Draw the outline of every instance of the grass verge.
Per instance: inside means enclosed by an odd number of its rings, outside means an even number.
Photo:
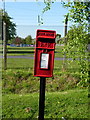
[[[54,92],[50,93],[46,92],[45,109],[45,118],[63,118],[61,117],[68,118],[79,118],[83,119],[88,118],[89,113],[88,112],[88,90],[86,89],[78,89],[74,90],[70,90],[63,92]],[[38,114],[38,101],[39,96],[38,93],[34,93],[30,94],[11,94],[3,95],[3,118],[29,118],[30,120],[34,118],[37,118]]]

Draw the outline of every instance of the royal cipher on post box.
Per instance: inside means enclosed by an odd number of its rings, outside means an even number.
[[[56,32],[51,30],[37,30],[36,37],[36,43],[35,52],[35,56],[34,71],[34,76],[43,77],[52,77],[53,75],[54,59],[55,41],[56,33]]]

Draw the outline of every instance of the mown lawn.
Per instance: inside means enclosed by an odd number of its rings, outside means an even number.
[[[7,55],[9,56],[13,55],[12,56],[25,55],[30,56],[34,56],[34,52],[35,48],[33,47],[12,47],[8,46],[7,49]],[[63,57],[62,52],[63,46],[56,46],[55,53],[55,57]]]
[[[17,56],[22,55],[20,56],[25,55],[29,57],[34,57],[34,53],[35,49],[34,47],[13,47],[7,46],[7,55],[10,56]],[[55,49],[55,58],[64,58],[66,53],[63,52],[64,46],[56,46]],[[68,55],[70,56],[66,55],[67,58],[72,58],[73,56],[77,59],[81,57],[81,53],[80,55],[79,51],[77,51],[77,48],[73,48],[75,49],[72,49],[71,54]],[[85,52],[85,56],[84,56],[86,59],[87,55],[89,59],[89,55],[88,52]]]
[[[68,118],[81,118],[83,119],[88,118],[89,113],[88,112],[88,90],[86,89],[78,89],[74,90],[70,90],[61,92],[55,92],[49,93],[51,92],[46,92],[45,109],[45,118],[51,118],[49,119],[56,118],[63,118],[61,117]],[[38,109],[39,97],[39,93],[32,93],[28,94],[9,94],[3,95],[3,101],[2,106],[3,118],[29,118],[31,120],[33,118],[37,118],[38,116]]]
[[[34,47],[12,47],[8,46],[7,49],[7,55],[10,56],[8,55],[12,56],[25,55],[34,55]]]

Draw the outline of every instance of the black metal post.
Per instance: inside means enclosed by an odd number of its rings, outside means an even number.
[[[44,114],[45,100],[45,92],[46,78],[44,77],[40,77],[40,90],[39,103],[39,120],[44,120]]]

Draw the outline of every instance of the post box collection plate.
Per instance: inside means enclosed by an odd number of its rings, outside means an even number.
[[[48,69],[49,58],[49,54],[45,53],[42,53],[41,55],[40,68],[43,69]]]
[[[34,65],[34,76],[43,77],[52,77],[53,75],[54,59],[55,42],[56,32],[51,30],[50,30],[37,30],[36,37],[36,42],[35,53],[35,57],[33,58],[35,58],[34,62],[35,60]]]

